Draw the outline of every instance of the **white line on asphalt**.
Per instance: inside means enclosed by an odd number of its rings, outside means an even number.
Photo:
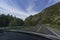
[[[56,36],[60,38],[60,37],[57,33],[52,30],[49,29],[51,28],[46,27],[46,28],[56,35]]]
[[[39,29],[35,32],[37,32],[43,27],[39,27]]]

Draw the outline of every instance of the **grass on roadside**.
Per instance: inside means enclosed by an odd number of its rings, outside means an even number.
[[[60,30],[60,25],[50,25],[48,26],[56,29],[56,30]]]

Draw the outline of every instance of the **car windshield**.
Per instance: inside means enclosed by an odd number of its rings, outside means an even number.
[[[21,40],[19,39],[23,40],[25,39],[26,40],[30,40],[28,39],[33,40],[48,40],[49,39],[54,40],[58,40],[56,39],[60,40],[60,0],[0,0],[0,33],[1,37],[0,35],[0,40],[5,40],[3,39],[8,40],[6,39],[13,40],[11,39],[15,40],[14,38],[18,38],[16,40]],[[13,37],[14,36],[16,37]]]

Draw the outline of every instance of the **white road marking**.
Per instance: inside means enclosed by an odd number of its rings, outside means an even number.
[[[43,27],[39,27],[39,29],[35,32],[37,32]]]
[[[53,33],[58,37],[60,38],[60,37],[57,33],[52,30],[49,29],[51,28],[46,27],[47,29]]]

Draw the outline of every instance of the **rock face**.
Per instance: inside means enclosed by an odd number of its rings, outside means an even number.
[[[24,25],[32,25],[33,26],[39,23],[40,24],[56,24],[60,25],[60,2],[58,3],[56,3],[56,4],[49,7],[45,9],[41,12],[37,14],[32,16],[31,14],[31,16],[27,17],[24,23]]]

